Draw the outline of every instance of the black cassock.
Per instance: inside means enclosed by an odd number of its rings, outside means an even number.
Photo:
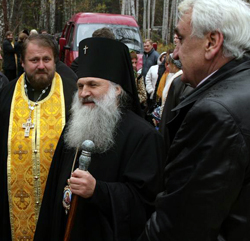
[[[92,197],[88,199],[78,197],[78,207],[71,238],[72,241],[84,240],[85,241],[107,241],[116,240],[123,241],[135,240],[144,229],[145,223],[154,209],[154,201],[157,194],[162,190],[163,160],[162,150],[164,145],[162,136],[147,122],[130,111],[125,111],[120,122],[115,140],[115,144],[110,150],[103,154],[92,154],[91,163],[88,170],[97,181],[96,188]],[[63,240],[67,219],[62,203],[64,188],[70,175],[75,152],[75,150],[70,150],[65,147],[62,134],[53,159],[48,179],[34,241],[47,240]]]

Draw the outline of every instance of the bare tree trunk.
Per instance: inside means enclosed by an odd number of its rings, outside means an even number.
[[[76,11],[76,0],[71,0],[73,1],[71,11],[71,15],[70,13],[71,17]]]
[[[168,43],[166,42],[167,40],[167,32],[169,15],[169,0],[165,0],[164,2],[163,11],[162,32],[162,38],[163,42],[164,42]]]
[[[41,0],[40,5],[41,3],[40,8],[40,13],[39,22],[39,26],[38,26],[40,30],[41,30],[47,27],[47,11],[46,4],[46,0]]]
[[[152,17],[151,26],[153,29],[154,25],[155,17],[155,12],[156,0],[153,0],[152,5]]]
[[[147,9],[147,0],[143,0],[143,35],[145,39],[146,37],[146,19],[147,15],[146,17]]]
[[[151,0],[148,0],[148,4],[147,17],[147,38],[151,38],[150,36],[151,34],[151,32],[150,29],[151,31],[150,26],[151,28],[150,23],[150,15],[151,13],[150,8],[151,4]]]
[[[2,43],[4,38],[4,32],[6,32],[5,29],[6,25],[5,27],[4,13],[3,4],[4,1],[2,1],[1,4],[2,8],[0,8],[0,20],[1,18],[0,25],[0,43]],[[0,67],[1,69],[1,64]]]
[[[136,18],[135,9],[135,4],[134,0],[131,0],[131,15],[135,18]]]
[[[55,9],[56,5],[55,4],[55,0],[50,0],[50,28],[49,32],[52,34],[56,33],[55,32]]]
[[[124,15],[125,14],[126,0],[122,0],[122,9],[121,14]]]
[[[12,24],[14,8],[15,4],[15,0],[11,0],[13,1],[9,1],[9,26],[11,30],[12,28]]]
[[[131,15],[131,0],[127,0],[127,8],[125,9],[127,9],[126,13],[127,15]]]
[[[172,2],[171,6],[171,10],[169,20],[169,25],[167,29],[168,29],[167,34],[167,43],[171,42],[172,37],[171,34],[172,36],[173,26],[173,14],[175,11],[176,2]]]
[[[139,17],[139,0],[136,0],[136,21],[138,21]]]
[[[181,1],[177,0],[176,3],[175,15],[174,20],[174,25],[176,26],[178,22],[178,6],[180,2]]]
[[[4,25],[4,30],[5,34],[9,29],[8,16],[7,6],[7,2],[6,0],[2,0],[2,9],[3,13]]]
[[[66,23],[69,19],[71,17],[70,8],[70,4],[69,0],[64,0],[64,22]]]

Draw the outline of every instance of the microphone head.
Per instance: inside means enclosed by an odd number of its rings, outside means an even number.
[[[82,144],[81,146],[82,150],[89,152],[93,153],[91,152],[93,152],[95,148],[95,143],[94,145],[93,141],[89,140],[85,140]]]
[[[80,156],[79,159],[79,169],[82,170],[87,171],[91,161],[91,153],[94,151],[95,147],[94,143],[90,140],[86,140],[82,143],[81,148],[82,146],[82,151]]]

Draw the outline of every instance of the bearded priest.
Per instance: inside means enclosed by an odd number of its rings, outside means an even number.
[[[74,241],[83,240],[87,241],[136,240],[144,228],[147,219],[154,209],[154,203],[157,193],[162,190],[163,162],[163,138],[155,129],[140,116],[140,108],[129,51],[126,45],[115,40],[103,38],[88,38],[80,42],[79,47],[78,90],[74,98],[71,110],[72,115],[62,134],[53,159],[39,218],[34,240],[63,240],[68,216],[69,201],[71,194],[78,196],[78,205],[70,240]],[[88,171],[78,169],[81,143],[86,140],[94,141],[95,149]]]

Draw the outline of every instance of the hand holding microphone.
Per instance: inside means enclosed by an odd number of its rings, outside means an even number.
[[[96,183],[96,181],[94,177],[87,171],[90,163],[91,161],[91,154],[94,150],[95,146],[93,142],[89,140],[87,140],[82,143],[82,152],[80,157],[79,158],[79,168],[77,169],[73,172],[69,181],[70,182],[70,186],[72,193],[80,196],[84,198],[88,198],[92,196],[95,189]]]
[[[68,218],[64,237],[64,241],[70,241],[70,239],[71,231],[74,225],[75,214],[76,214],[78,202],[78,196],[80,196],[84,198],[87,198],[92,196],[95,188],[96,182],[96,181],[93,177],[89,172],[87,172],[89,164],[90,164],[91,160],[91,152],[93,152],[95,146],[93,142],[89,140],[85,140],[82,144],[82,151],[81,155],[79,159],[79,168],[73,172],[71,177],[68,181],[72,192],[74,194],[72,200]]]

